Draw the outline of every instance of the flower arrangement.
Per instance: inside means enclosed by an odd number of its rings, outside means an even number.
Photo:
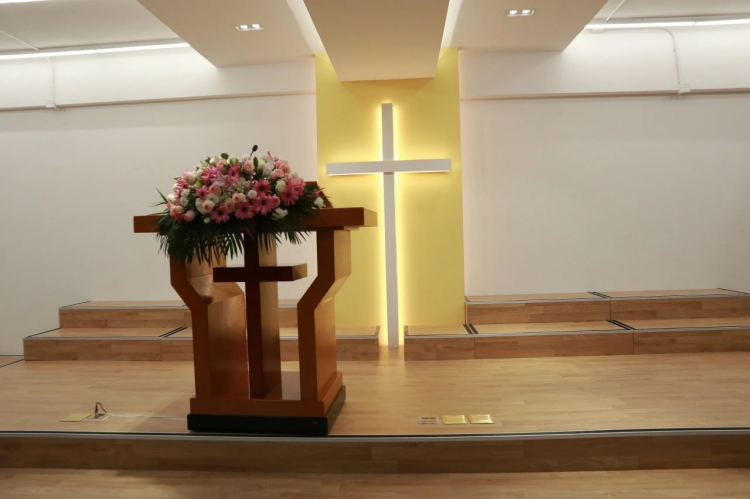
[[[189,263],[196,257],[199,262],[217,260],[223,255],[233,257],[242,253],[244,235],[258,240],[265,249],[280,241],[282,236],[295,245],[305,237],[305,219],[326,205],[325,199],[316,183],[308,183],[292,170],[287,162],[268,153],[256,157],[257,146],[253,146],[252,153],[233,158],[225,153],[217,157],[210,157],[176,177],[173,192],[165,196],[160,193],[165,210],[156,222],[162,251],[182,262]]]

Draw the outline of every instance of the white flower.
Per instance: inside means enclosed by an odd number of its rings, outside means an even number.
[[[177,191],[179,189],[179,185],[176,183],[175,183],[172,190]]]
[[[268,177],[273,170],[273,165],[269,163],[267,163],[264,168],[263,171],[264,176]]]
[[[190,189],[184,189],[181,194],[181,197],[186,198],[190,195]]]
[[[266,162],[263,158],[259,158],[261,159],[258,159],[258,164],[256,168],[259,171],[265,170]]]
[[[216,159],[212,157],[212,158],[209,159],[209,164],[211,165],[215,165],[216,163]]]
[[[314,202],[314,205],[318,208],[323,208],[325,205],[324,199],[321,197],[317,197]]]
[[[210,222],[210,217],[205,217],[203,220],[205,224],[211,223]]]
[[[176,196],[174,193],[170,193],[172,194],[167,195],[167,200],[172,203],[174,203],[176,200]]]
[[[250,159],[251,155],[249,154],[243,154],[240,158],[241,160],[246,161]]]
[[[186,208],[188,206],[189,202],[189,198],[185,196],[182,196],[180,202],[181,206]]]
[[[197,178],[197,174],[195,172],[191,172],[187,174],[187,178],[188,182],[190,185],[194,184]]]
[[[221,200],[221,199],[218,195],[214,194],[209,194],[206,196],[206,200],[211,201],[214,205],[219,203]]]
[[[206,214],[212,211],[215,206],[214,202],[208,199],[207,199],[203,201],[199,201],[196,203],[196,207],[200,213],[205,215]]]
[[[282,219],[286,216],[288,215],[288,210],[286,210],[282,208],[276,208],[273,213],[271,217],[275,220],[279,220]]]
[[[257,191],[253,190],[249,190],[247,194],[248,199],[252,200],[256,198],[258,194]]]
[[[278,180],[276,183],[276,191],[278,192],[282,192],[285,190],[286,186],[286,185],[285,181],[281,180]]]
[[[297,172],[292,172],[291,174],[291,178],[296,179],[300,176],[299,175]]]

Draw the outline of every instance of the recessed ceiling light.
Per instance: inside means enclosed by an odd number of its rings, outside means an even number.
[[[249,25],[245,24],[237,25],[236,28],[239,31],[255,31],[262,30],[264,29],[262,25],[257,23],[254,23]]]
[[[525,17],[534,15],[535,11],[535,9],[514,9],[506,12],[506,17]]]

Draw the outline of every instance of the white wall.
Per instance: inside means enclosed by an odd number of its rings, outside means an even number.
[[[132,234],[132,215],[152,213],[151,204],[158,200],[156,189],[169,190],[173,176],[207,155],[224,151],[236,154],[248,152],[255,143],[283,157],[308,180],[317,177],[315,95],[284,96],[89,107],[59,110],[0,112],[0,165],[4,187],[0,196],[1,271],[0,304],[0,353],[22,352],[22,337],[58,326],[57,307],[87,300],[150,300],[178,298],[169,285],[167,260],[157,252],[158,244],[152,236]],[[284,248],[280,253],[280,262],[308,262],[311,275],[315,275],[314,247],[308,243],[304,248]],[[282,285],[281,297],[299,297],[308,282]]]
[[[84,56],[8,61],[0,61],[0,109],[44,108],[53,103],[59,107],[112,103],[194,99],[241,96],[313,94],[315,90],[314,58],[281,63],[225,68],[216,68],[191,48],[142,52],[118,53]]]
[[[465,259],[467,294],[522,293],[665,289],[721,287],[750,291],[750,132],[750,94],[667,96],[641,96],[642,92],[676,92],[678,87],[668,34],[656,31],[583,35],[563,54],[510,55],[462,53],[461,67]],[[696,30],[677,33],[683,76],[693,89],[724,90],[750,87],[750,30]],[[575,98],[543,98],[562,95],[581,95]]]
[[[600,94],[675,93],[679,89],[672,36],[663,29],[610,31],[594,34],[583,31],[564,52],[522,53],[498,53],[462,51],[460,55],[460,92],[463,99],[539,97]],[[750,25],[715,28],[682,28],[672,29],[677,49],[682,83],[688,84],[692,90],[698,92],[743,89],[750,89]]]

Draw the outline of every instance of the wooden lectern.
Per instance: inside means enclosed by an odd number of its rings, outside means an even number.
[[[376,227],[376,213],[363,208],[330,208],[320,210],[317,216],[310,216],[306,227],[317,233],[317,253],[318,275],[298,304],[299,372],[281,370],[278,312],[278,281],[294,281],[307,275],[306,264],[277,267],[276,248],[262,252],[256,242],[246,236],[244,243],[244,267],[226,267],[225,261],[186,265],[170,260],[171,284],[191,311],[192,319],[196,395],[191,400],[191,412],[188,416],[188,429],[196,431],[304,435],[327,435],[345,400],[345,390],[341,373],[337,371],[334,297],[351,272],[350,231],[360,227]],[[135,233],[156,233],[157,215],[133,217]],[[244,300],[242,291],[237,282],[245,282]]]

